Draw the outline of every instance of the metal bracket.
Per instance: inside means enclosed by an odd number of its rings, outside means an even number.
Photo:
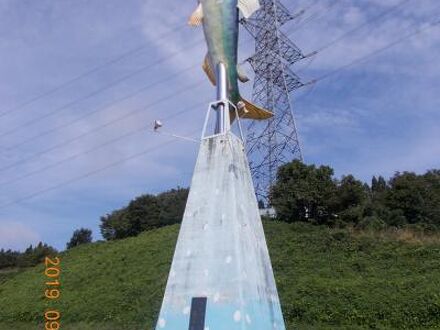
[[[225,99],[209,103],[207,114],[206,114],[201,137],[203,139],[209,138],[220,135],[223,135],[231,131],[230,114],[230,108],[235,112],[235,116],[237,123],[241,140],[244,142],[244,137],[241,123],[237,107],[229,100]],[[215,127],[214,134],[207,134],[209,119],[212,111],[216,111],[216,123]],[[219,115],[219,112],[225,112],[221,115]]]
[[[243,133],[240,121],[237,107],[228,99],[228,84],[226,67],[222,62],[217,65],[216,77],[217,85],[217,101],[210,103],[205,120],[202,133],[202,139],[219,135],[223,135],[229,132],[231,129],[230,110],[232,109],[235,113],[239,128],[241,140],[244,142]],[[207,127],[212,110],[216,111],[216,119],[214,133],[213,135],[206,136]]]

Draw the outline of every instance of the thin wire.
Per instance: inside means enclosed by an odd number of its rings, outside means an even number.
[[[158,60],[154,62],[140,68],[131,73],[112,81],[110,84],[108,84],[103,87],[92,92],[83,97],[78,98],[65,105],[55,109],[37,118],[24,123],[9,130],[0,134],[0,138],[11,134],[21,129],[42,121],[43,120],[56,114],[63,110],[67,109],[76,104],[82,101],[89,99],[94,96],[115,86],[122,82],[151,68],[166,61],[175,56],[181,54],[181,51],[176,51],[171,56],[164,58]],[[183,49],[193,47],[197,43],[193,43]]]
[[[320,18],[333,9],[337,7],[336,5],[338,5],[342,3],[343,2],[334,1],[332,2],[331,2],[329,6],[320,14],[317,11],[316,13],[311,15],[298,25],[296,25],[294,29],[288,31],[287,34],[291,34],[298,31],[311,22],[315,20]]]
[[[82,134],[71,139],[66,142],[64,142],[27,157],[21,159],[0,169],[0,172],[14,167],[23,163],[24,162],[31,160],[43,154],[47,153],[67,144],[71,143],[80,139],[90,134],[100,130],[116,122],[121,119],[128,117],[144,109],[138,109],[131,112],[108,123],[101,125],[90,131]],[[63,124],[39,134],[19,143],[8,149],[12,150],[12,149],[22,145],[28,142],[34,141],[35,139],[40,137],[54,132],[60,129],[60,128],[64,128],[74,124],[87,117],[105,109],[109,106],[114,104],[116,102],[111,102],[113,103],[108,104],[106,108],[98,109],[67,123]],[[129,95],[116,101],[118,102],[134,95],[138,93],[143,90],[148,89],[146,86]],[[197,63],[196,65],[186,68],[177,74],[190,70],[197,66]],[[185,91],[203,84],[204,80],[201,80],[193,87],[184,90]],[[172,96],[176,96],[176,93],[180,94],[179,92],[175,92]],[[176,73],[171,76],[176,77]],[[171,97],[167,97],[168,100]],[[161,102],[165,100],[162,99]],[[155,85],[156,83],[152,84]]]
[[[149,45],[146,44],[141,46],[136,47],[122,54],[117,56],[102,64],[94,67],[66,81],[55,87],[32,98],[10,109],[0,113],[0,118],[11,113],[23,108],[39,100],[51,95],[64,88],[92,74],[101,70],[106,67],[110,66],[123,60],[146,49]],[[166,32],[160,37],[164,37],[167,35],[177,31],[183,27],[179,26],[173,29]]]
[[[302,20],[304,14],[313,7],[317,5],[318,4],[320,0],[316,0],[309,4],[308,6],[304,7],[292,15],[297,22],[295,23],[298,25],[305,21]]]
[[[127,99],[138,94],[143,91],[146,91],[151,87],[169,80],[171,80],[180,74],[191,70],[197,67],[198,65],[197,63],[192,66],[177,72],[177,74],[173,74],[169,76],[169,77],[142,88],[121,98],[107,104],[104,108],[90,112],[90,115],[103,110],[119,102]],[[80,117],[74,120],[50,129],[29,138],[10,147],[1,147],[8,150],[10,150],[19,147],[29,142],[33,142],[36,139],[54,132],[61,128],[67,127],[89,116],[89,114]],[[245,43],[251,41],[251,39],[246,41],[242,43]]]
[[[35,192],[24,196],[18,199],[0,205],[0,209],[3,209],[9,206],[28,200],[45,193],[52,191],[81,180],[100,173],[106,170],[117,166],[122,164],[126,162],[140,157],[150,153],[174,142],[178,141],[178,139],[173,139],[147,149],[141,152],[134,154],[111,163],[105,166],[76,177],[70,179],[62,182],[58,184]]]
[[[432,23],[428,26],[424,28],[420,28],[392,42],[361,57],[332,71],[317,78],[312,81],[314,83],[321,81],[350,67],[357,64],[367,61],[371,58],[389,49],[410,38],[414,36],[422,33],[440,24],[440,20]]]
[[[345,38],[349,35],[355,32],[356,32],[364,27],[369,25],[374,22],[382,18],[399,9],[410,1],[411,0],[404,0],[388,9],[383,11],[378,15],[369,20],[364,23],[359,25],[352,29],[344,33],[340,36],[336,38],[332,41],[326,44],[319,48],[316,52],[320,52],[330,47],[339,42]]]
[[[10,150],[15,149],[30,142],[34,142],[36,139],[55,132],[62,128],[68,127],[90,116],[105,110],[119,103],[135,96],[156,86],[175,79],[180,75],[189,71],[191,71],[200,65],[195,64],[182,70],[177,71],[177,72],[166,77],[165,78],[149,84],[133,92],[111,102],[103,106],[89,112],[73,120],[50,129],[39,133],[20,142],[16,144],[5,148]]]
[[[36,119],[28,121],[23,124],[19,125],[12,129],[1,134],[0,133],[0,138],[11,134],[16,131],[39,122],[49,117],[53,116],[57,114],[61,111],[67,109],[76,104],[97,95],[102,92],[107,90],[132,77],[140,73],[157,65],[167,61],[176,56],[182,53],[182,50],[189,49],[203,42],[203,37],[194,43],[189,45],[185,47],[181,50],[175,52],[168,56],[141,68],[129,74],[115,80],[109,84],[85,96],[76,99],[69,103],[57,108],[50,112]],[[253,39],[243,42],[246,43]]]
[[[200,86],[204,81],[200,80],[200,81],[194,84],[180,90],[164,97],[150,104],[134,110],[130,112],[112,120],[102,125],[100,125],[90,130],[61,143],[55,145],[36,153],[32,154],[4,167],[0,168],[0,172],[10,169],[43,155],[60,148],[66,145],[74,142],[84,138],[84,137],[102,130],[114,124],[118,123],[122,120],[132,116],[142,111],[142,112],[150,108],[156,107],[158,105],[164,102],[171,100],[173,96],[179,95],[189,90],[192,90],[198,86]],[[180,114],[186,110],[183,110],[177,113]],[[199,103],[195,104],[199,106]],[[167,119],[168,117],[163,118]]]
[[[152,125],[150,124],[144,125],[105,142],[81,152],[77,153],[36,170],[31,171],[25,174],[10,180],[7,180],[0,183],[0,186],[4,186],[20,181],[24,179],[46,171],[54,168],[83,156],[99,150],[143,131],[148,132],[148,128]],[[206,103],[199,102],[185,109],[174,114],[170,115],[163,119],[169,120],[177,117],[185,113],[191,112],[196,110],[198,106]],[[175,138],[180,138],[189,139],[189,138],[177,136],[171,136]],[[152,120],[154,119],[150,118]]]

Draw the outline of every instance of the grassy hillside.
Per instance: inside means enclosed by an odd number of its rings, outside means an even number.
[[[347,230],[334,230],[306,225],[278,223],[265,223],[265,229],[288,329],[440,329],[440,243],[435,240],[423,242],[403,242],[388,236],[355,234]],[[138,237],[107,243],[97,243],[76,248],[62,254],[62,296],[58,303],[49,305],[60,310],[62,314],[62,329],[152,329],[159,309],[179,227],[171,226],[142,234]],[[48,306],[43,295],[45,278],[42,265],[23,272],[5,274],[0,281],[0,329],[42,329],[42,311]]]

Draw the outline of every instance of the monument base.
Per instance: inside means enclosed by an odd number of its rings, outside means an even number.
[[[161,309],[156,328],[158,330],[239,330],[284,330],[285,328],[274,278],[250,172],[242,141],[230,132],[202,139],[183,219]]]

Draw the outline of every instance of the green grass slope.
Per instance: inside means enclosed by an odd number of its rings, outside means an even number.
[[[407,243],[372,235],[355,235],[345,230],[335,230],[307,225],[269,222],[264,225],[288,329],[440,329],[440,244],[434,242],[424,243]],[[160,305],[179,227],[172,226],[144,233],[138,237],[113,242],[97,243],[79,247],[62,254],[61,298],[55,303],[48,303],[44,297],[45,281],[43,265],[22,272],[9,274],[0,281],[0,329],[43,329],[43,312],[48,307],[58,309],[62,314],[62,329],[153,329]]]

